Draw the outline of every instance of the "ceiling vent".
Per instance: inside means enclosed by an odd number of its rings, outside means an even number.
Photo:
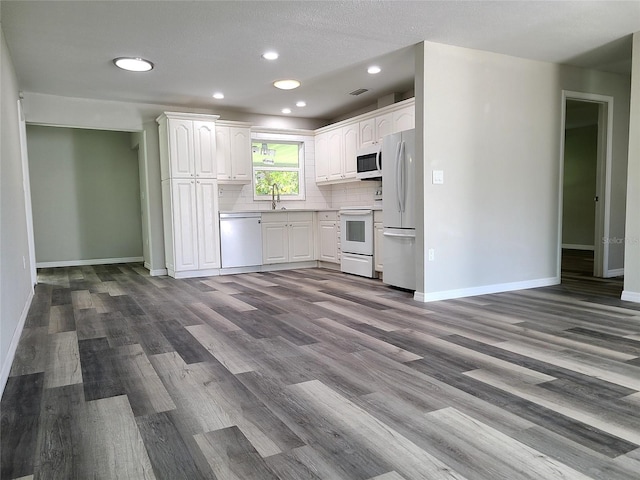
[[[359,88],[361,89],[357,89],[349,93],[350,95],[357,96],[362,94],[368,91],[368,89]]]

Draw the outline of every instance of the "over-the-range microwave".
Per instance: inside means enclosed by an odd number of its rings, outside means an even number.
[[[364,145],[357,151],[356,162],[356,178],[363,180],[378,180],[382,178],[382,159],[381,144],[376,142],[371,142],[371,143]]]

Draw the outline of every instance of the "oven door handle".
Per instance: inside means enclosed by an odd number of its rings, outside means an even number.
[[[341,216],[365,216],[370,215],[373,213],[371,211],[367,210],[341,210],[340,213]]]

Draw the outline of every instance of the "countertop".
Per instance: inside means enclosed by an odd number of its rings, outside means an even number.
[[[223,214],[236,213],[271,213],[294,212],[323,212],[327,211],[332,212],[338,212],[341,210],[354,209],[360,209],[364,207],[358,206],[346,206],[342,208],[303,209],[292,208],[282,209],[281,208],[273,210],[248,210],[220,211],[219,213]],[[379,206],[375,206],[371,207],[367,207],[374,211],[381,211],[383,207]]]

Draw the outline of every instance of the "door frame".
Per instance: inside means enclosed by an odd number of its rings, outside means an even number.
[[[566,90],[562,90],[561,118],[559,194],[557,274],[561,279],[563,208],[564,182],[564,164],[566,117],[566,100],[572,100],[595,103],[599,105],[598,118],[598,130],[596,195],[598,200],[595,204],[594,261],[594,270],[593,275],[597,277],[608,277],[612,276],[609,272],[609,243],[605,240],[609,238],[610,226],[610,212],[612,153],[614,97],[610,96]]]
[[[19,135],[23,180],[23,190],[25,198],[25,206],[28,248],[29,254],[29,261],[31,284],[36,286],[37,282],[37,274],[35,250],[35,242],[30,184],[29,167],[27,147],[26,124],[24,113],[22,92],[20,95],[17,104],[19,116],[18,121]]]

